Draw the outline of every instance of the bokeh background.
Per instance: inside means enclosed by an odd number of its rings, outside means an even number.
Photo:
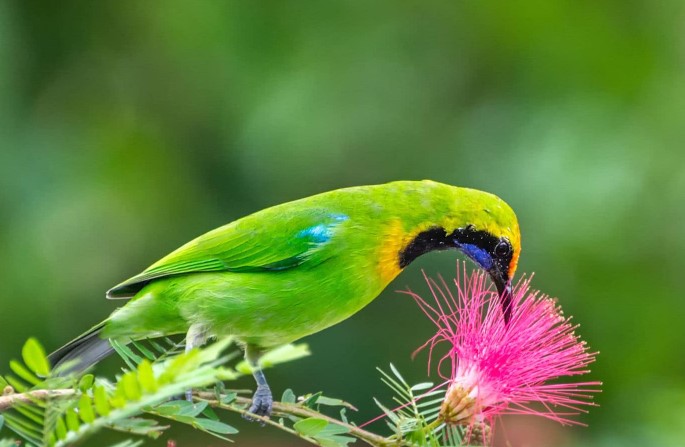
[[[685,446],[685,300],[683,295],[685,199],[685,1],[616,0],[612,1],[448,2],[268,2],[166,2],[1,1],[0,15],[0,361],[5,366],[28,336],[37,336],[51,350],[109,314],[118,303],[104,300],[104,291],[198,234],[267,206],[343,186],[425,178],[492,191],[507,200],[518,213],[524,235],[520,272],[537,272],[533,285],[558,298],[592,348],[601,352],[590,378],[605,382],[597,407],[581,418],[588,428],[567,428],[533,418],[507,418],[497,444],[517,446]],[[422,257],[395,281],[381,297],[349,321],[307,339],[314,355],[269,372],[276,395],[289,386],[299,393],[322,390],[353,402],[361,410],[353,418],[361,422],[378,414],[371,397],[389,398],[374,368],[394,362],[412,382],[426,379],[425,355],[412,361],[409,354],[431,334],[431,327],[408,297],[393,292],[406,287],[425,292],[420,271],[452,275],[456,252]],[[274,431],[233,420],[243,430],[238,445],[303,445]],[[224,445],[197,432],[171,432],[182,446]]]

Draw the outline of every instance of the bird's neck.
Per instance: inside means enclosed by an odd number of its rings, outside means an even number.
[[[387,227],[383,237],[378,258],[378,266],[381,279],[388,284],[406,267],[418,257],[428,252],[453,248],[450,242],[449,235],[445,229],[437,225],[429,224],[421,224],[407,230],[399,219],[391,222]]]

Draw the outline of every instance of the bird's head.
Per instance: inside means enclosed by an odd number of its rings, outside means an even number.
[[[520,251],[520,232],[517,218],[511,207],[498,197],[481,191],[450,186],[440,196],[443,205],[434,205],[440,216],[432,218],[430,224],[425,224],[419,229],[400,253],[400,266],[403,267],[420,255],[429,251],[456,248],[489,274],[500,295],[504,317],[507,323],[511,316],[511,281],[516,270]]]
[[[488,230],[480,230],[474,225],[469,225],[465,227],[454,230],[449,236],[455,246],[459,250],[489,274],[497,289],[500,296],[504,318],[508,322],[511,316],[512,285],[511,281],[516,270],[520,249],[518,226],[515,233],[508,230],[492,232]]]

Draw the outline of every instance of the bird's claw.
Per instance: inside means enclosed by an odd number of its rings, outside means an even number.
[[[273,403],[273,399],[271,391],[268,385],[260,385],[255,392],[252,401],[252,403],[248,410],[252,414],[269,418],[268,417],[271,415]],[[258,420],[245,414],[244,418],[251,421]]]

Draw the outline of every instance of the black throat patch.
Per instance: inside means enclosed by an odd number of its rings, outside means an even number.
[[[485,231],[479,231],[471,226],[466,227],[458,229],[449,234],[441,227],[433,227],[420,233],[403,249],[399,252],[399,264],[400,268],[405,268],[418,257],[429,252],[439,250],[444,250],[452,248],[457,248],[457,244],[469,244],[474,245],[484,250],[494,256],[495,248],[501,240]],[[495,259],[495,263],[502,264],[498,266],[507,271],[508,263],[511,259],[511,253],[503,259]]]
[[[400,251],[398,260],[400,268],[405,268],[416,258],[426,253],[437,250],[445,250],[451,248],[458,248],[481,267],[486,270],[495,284],[500,295],[504,320],[508,323],[511,317],[511,291],[509,283],[509,267],[513,254],[512,246],[506,238],[498,238],[485,231],[478,231],[471,225],[458,229],[449,234],[441,227],[434,227],[420,233],[404,248]]]
[[[426,253],[437,250],[443,250],[455,247],[453,242],[453,238],[448,235],[443,227],[434,227],[420,233],[403,249],[399,252],[399,264],[400,268],[404,268],[418,257]]]

